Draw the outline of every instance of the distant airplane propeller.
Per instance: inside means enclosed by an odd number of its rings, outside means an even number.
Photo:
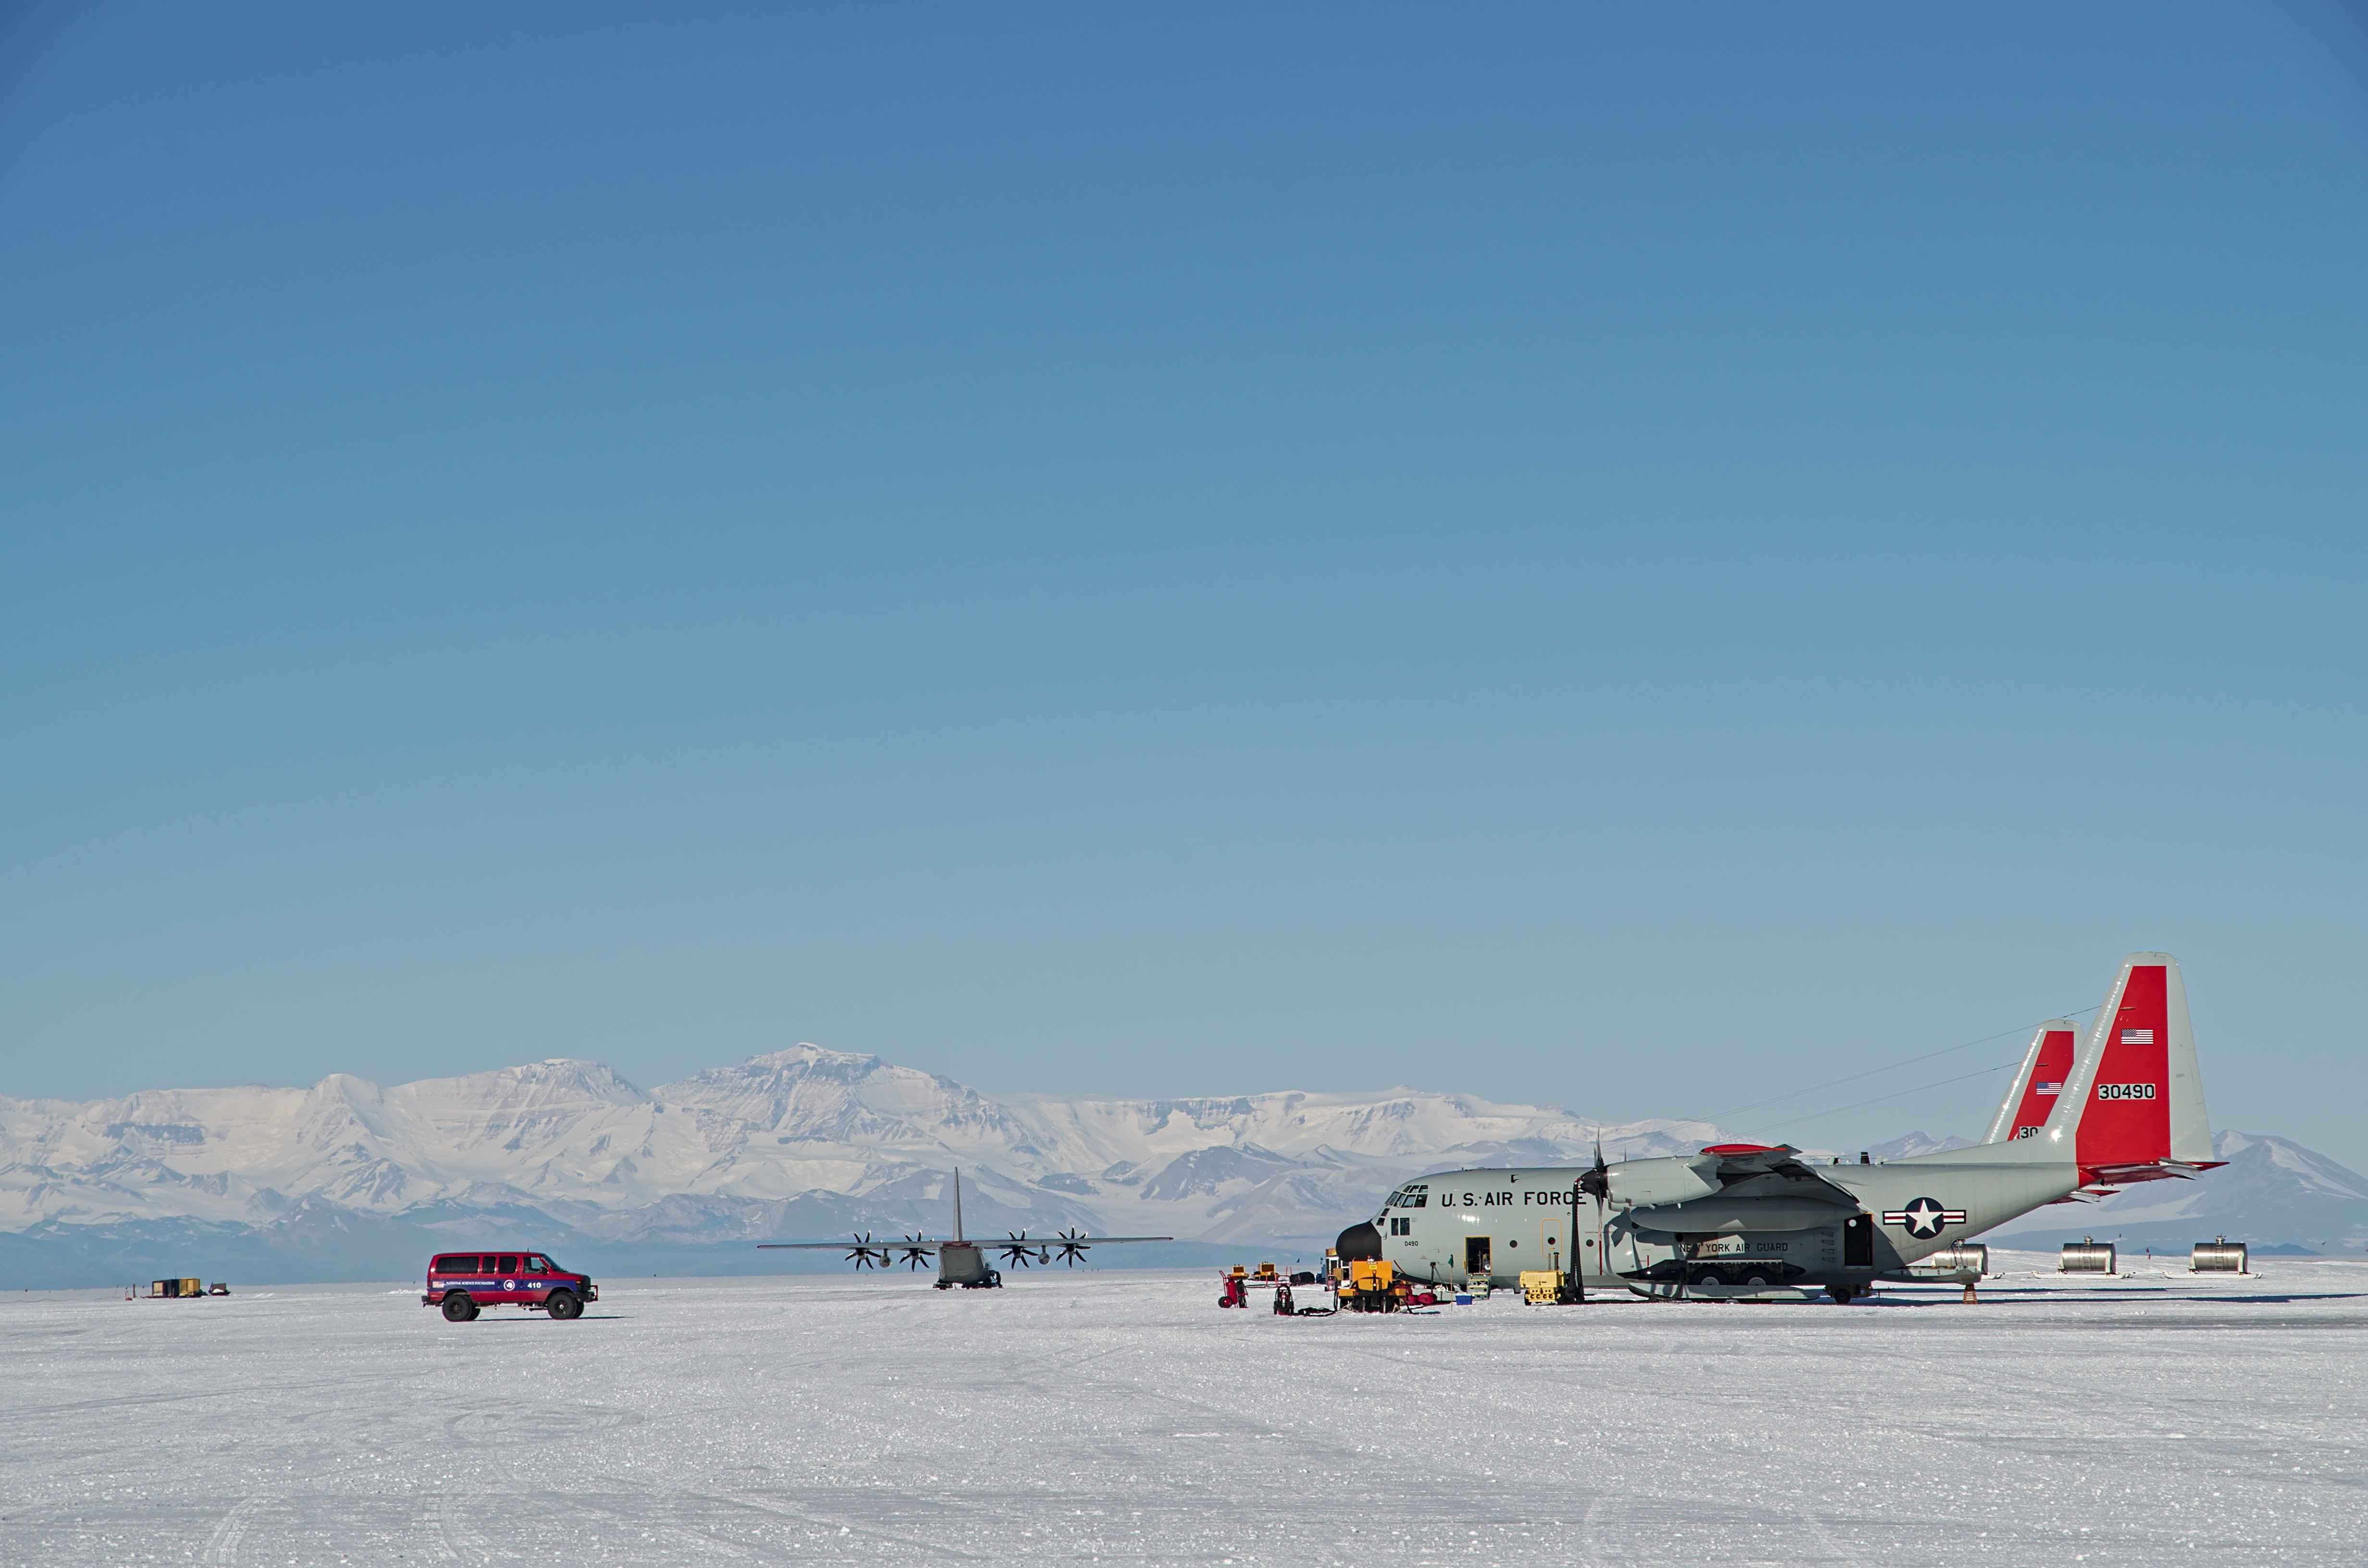
[[[1089,1244],[1085,1240],[1086,1233],[1079,1231],[1064,1231],[1060,1233],[1060,1257],[1064,1264],[1073,1267],[1081,1259]]]
[[[928,1238],[918,1234],[904,1236],[903,1247],[904,1258],[909,1268],[916,1270],[927,1260],[934,1256],[932,1249],[923,1244]]]
[[[887,1245],[874,1246],[868,1232],[850,1238],[857,1244],[848,1255],[848,1260],[853,1262],[860,1270],[866,1267],[877,1267],[884,1269],[889,1265],[891,1253]]]
[[[1023,1233],[1008,1233],[1009,1243],[999,1248],[1006,1261],[1028,1267],[1038,1261],[1032,1250],[1036,1244],[1031,1244]]]

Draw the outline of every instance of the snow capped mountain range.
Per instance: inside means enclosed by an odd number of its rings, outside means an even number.
[[[1414,1090],[1159,1100],[989,1097],[950,1078],[803,1044],[643,1092],[599,1063],[564,1060],[387,1087],[339,1074],[306,1089],[255,1087],[154,1091],[85,1104],[0,1098],[0,1235],[56,1238],[74,1228],[364,1226],[372,1220],[463,1230],[495,1216],[597,1244],[700,1244],[829,1236],[853,1230],[937,1232],[948,1222],[947,1172],[963,1169],[966,1213],[976,1231],[1085,1229],[1246,1244],[1326,1242],[1405,1177],[1445,1165],[1588,1159],[1599,1134],[1612,1156],[1690,1151],[1718,1135],[1708,1123],[1660,1120],[1599,1126],[1554,1107],[1497,1105],[1471,1096]]]
[[[1647,1120],[1599,1126],[1563,1109],[1403,1088],[1368,1094],[1281,1092],[1230,1098],[1131,1099],[989,1096],[947,1077],[803,1044],[644,1092],[599,1063],[563,1059],[390,1087],[338,1074],[307,1089],[256,1087],[154,1091],[87,1103],[0,1098],[0,1285],[87,1283],[160,1273],[171,1257],[253,1279],[402,1277],[426,1249],[497,1228],[581,1260],[688,1273],[790,1267],[818,1255],[755,1254],[756,1240],[941,1233],[950,1221],[948,1172],[962,1169],[965,1215],[974,1236],[1078,1227],[1106,1234],[1155,1234],[1289,1256],[1312,1255],[1406,1178],[1445,1167],[1588,1161],[1599,1134],[1610,1158],[1691,1152],[1725,1135],[1702,1121]],[[2216,1144],[2227,1165],[2197,1180],[2146,1184],[2096,1205],[2050,1206],[1999,1230],[1995,1240],[2030,1246],[2090,1234],[2177,1249],[2216,1233],[2323,1253],[2368,1245],[2368,1180],[2283,1139],[2223,1131]],[[1964,1144],[1916,1132],[1870,1151],[1890,1160]]]

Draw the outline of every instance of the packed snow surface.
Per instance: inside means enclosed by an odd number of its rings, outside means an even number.
[[[1002,1291],[933,1291],[923,1276],[715,1281],[610,1279],[579,1323],[502,1311],[457,1326],[418,1304],[417,1287],[300,1287],[176,1302],[59,1291],[0,1302],[0,1562],[359,1564],[547,1561],[643,1564],[992,1562],[1236,1563],[2310,1563],[2359,1561],[2368,1528],[2368,1264],[2279,1262],[2251,1279],[2031,1278],[2028,1254],[1968,1307],[1950,1287],[1886,1287],[1873,1304],[1523,1306],[1509,1296],[1435,1314],[1290,1319],[1218,1308],[1209,1276],[1094,1270],[1022,1278]]]

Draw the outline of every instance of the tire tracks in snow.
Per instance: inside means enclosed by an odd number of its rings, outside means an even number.
[[[265,1509],[277,1505],[279,1499],[269,1494],[255,1494],[245,1498],[232,1508],[218,1523],[200,1555],[199,1561],[212,1568],[229,1568],[238,1562],[241,1543],[255,1516]]]
[[[464,1563],[482,1564],[515,1555],[496,1548],[465,1515],[471,1500],[441,1496],[432,1500],[430,1513],[438,1538],[451,1557]]]

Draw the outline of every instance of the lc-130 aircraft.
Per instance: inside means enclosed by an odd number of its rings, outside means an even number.
[[[952,1172],[953,1235],[942,1240],[918,1235],[905,1236],[894,1242],[873,1243],[868,1232],[844,1241],[759,1244],[760,1249],[796,1250],[848,1250],[848,1257],[859,1272],[867,1267],[889,1268],[894,1255],[901,1251],[908,1268],[916,1269],[935,1253],[939,1269],[935,1288],[992,1289],[1001,1286],[1001,1274],[988,1264],[989,1254],[999,1254],[1007,1263],[1051,1265],[1056,1249],[1062,1261],[1073,1267],[1091,1245],[1172,1241],[1172,1237],[1100,1237],[1066,1230],[1051,1238],[1030,1240],[1024,1232],[1008,1233],[1006,1241],[981,1244],[963,1238],[959,1170]]]
[[[1435,1174],[1392,1193],[1379,1216],[1340,1233],[1339,1256],[1388,1259],[1404,1274],[1436,1284],[1512,1284],[1521,1269],[1570,1269],[1588,1286],[1662,1298],[1793,1299],[1815,1288],[1843,1302],[1917,1261],[2045,1204],[2098,1198],[2131,1182],[2192,1176],[2215,1165],[2180,971],[2169,954],[2135,953],[2125,960],[2083,1044],[2067,1021],[2040,1026],[1981,1145],[1880,1164],[1806,1164],[1790,1145],[1721,1144],[1696,1154],[1604,1163],[1600,1148],[1593,1167],[1465,1170]]]

